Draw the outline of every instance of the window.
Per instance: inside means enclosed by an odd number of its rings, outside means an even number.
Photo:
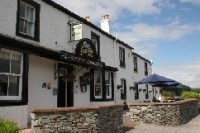
[[[126,98],[126,80],[125,79],[121,79],[121,86],[122,84],[121,93],[121,100],[125,100]]]
[[[16,31],[17,35],[27,38],[39,41],[39,10],[40,8],[38,4],[32,1],[22,0],[18,0],[18,13]]]
[[[139,94],[138,85],[135,81],[134,83],[134,87],[135,93],[135,99],[139,99]]]
[[[120,47],[119,50],[119,54],[120,66],[124,67],[125,65],[125,49]]]
[[[107,72],[105,72],[105,87],[106,91],[105,89],[106,93],[106,98],[109,99],[107,98],[112,98],[112,80],[111,73]]]
[[[134,72],[138,72],[137,59],[137,57],[134,57],[133,61],[134,59]]]
[[[0,49],[0,86],[0,100],[21,100],[22,80],[22,61],[23,57],[20,53],[3,49]]]
[[[144,86],[146,87],[146,91],[145,98],[148,99],[149,99],[149,94],[148,89],[148,85]]]
[[[102,72],[100,71],[94,71],[94,97],[97,99],[101,99],[102,97]]]
[[[96,49],[97,56],[100,57],[100,36],[93,32],[91,32],[91,40],[93,43]]]
[[[148,75],[148,71],[147,64],[146,61],[144,65],[145,67],[144,75],[147,76]]]

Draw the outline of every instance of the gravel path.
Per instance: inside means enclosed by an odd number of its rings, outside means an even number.
[[[125,132],[128,133],[200,133],[200,115],[199,115],[186,124],[179,126],[175,127],[165,126],[160,126],[144,124],[138,125],[133,129],[129,131]]]

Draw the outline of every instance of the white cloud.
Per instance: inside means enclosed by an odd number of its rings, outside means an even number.
[[[200,7],[200,0],[180,0],[180,2],[185,3],[190,3],[195,5],[199,5]]]
[[[162,3],[158,0],[125,0],[127,1],[121,0],[114,0],[110,1],[106,0],[86,0],[82,1],[78,0],[70,0],[72,1],[66,0],[53,0],[56,2],[70,10],[75,13],[83,17],[88,16],[90,16],[93,23],[99,22],[101,17],[101,15],[109,14],[112,20],[114,20],[118,18],[119,16],[124,15],[124,10],[131,12],[133,14],[141,15],[144,14],[155,14],[160,13],[161,7],[159,7],[159,3]]]
[[[200,58],[198,58],[195,60],[179,64],[175,64],[171,65],[167,64],[161,65],[164,67],[157,68],[153,68],[153,70],[154,72],[159,74],[176,80],[184,84],[194,88],[200,88],[200,73],[199,75],[200,67]]]

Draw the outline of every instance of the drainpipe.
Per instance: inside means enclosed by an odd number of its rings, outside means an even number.
[[[114,55],[114,65],[116,68],[116,43],[118,35],[117,33],[115,39],[113,43]],[[114,90],[114,101],[116,105],[117,101],[115,100],[117,100],[116,95],[117,97],[116,92],[117,94],[117,90],[118,89]],[[115,80],[115,88],[117,84],[117,74],[114,74]]]

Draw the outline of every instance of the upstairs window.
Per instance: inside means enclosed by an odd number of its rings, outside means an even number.
[[[119,57],[120,65],[121,67],[125,67],[125,49],[120,47],[119,48]]]
[[[145,68],[144,75],[147,76],[148,74],[148,70],[147,63],[145,61],[144,68]]]
[[[18,10],[17,25],[17,29],[16,31],[17,35],[27,38],[39,41],[39,8],[40,8],[38,4],[32,1],[24,0],[18,0]]]
[[[138,72],[137,59],[137,57],[134,57],[133,61],[134,63],[134,72]]]
[[[121,93],[121,100],[125,100],[126,98],[126,80],[125,79],[121,79],[121,86],[122,84]]]
[[[100,36],[93,32],[91,32],[91,40],[93,43],[96,49],[97,56],[100,57]]]
[[[22,59],[23,57],[21,53],[16,52],[3,49],[0,49],[0,86],[0,100],[21,100],[22,81]]]

